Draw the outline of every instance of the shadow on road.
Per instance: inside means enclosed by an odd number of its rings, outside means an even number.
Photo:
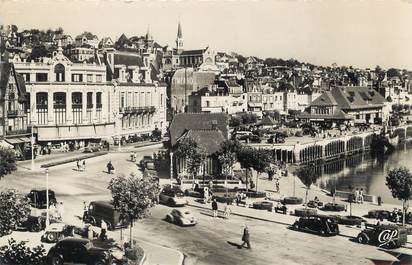
[[[236,247],[239,249],[243,248],[242,247],[241,244],[229,241],[227,241],[228,244]]]

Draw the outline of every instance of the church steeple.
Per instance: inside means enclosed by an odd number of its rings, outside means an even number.
[[[176,48],[179,54],[180,53],[183,51],[183,38],[181,24],[179,20],[178,24],[178,28],[176,42]]]

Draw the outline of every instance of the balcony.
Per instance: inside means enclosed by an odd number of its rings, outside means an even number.
[[[73,103],[72,106],[73,109],[82,109],[82,103]]]
[[[25,116],[28,114],[23,110],[8,110],[7,113],[7,118],[13,118]]]
[[[22,135],[26,134],[31,133],[31,129],[29,128],[25,129],[17,130],[6,131],[6,135]]]
[[[65,109],[66,108],[66,104],[53,104],[54,109]]]
[[[87,109],[92,109],[93,108],[93,104],[87,104]]]
[[[102,104],[101,103],[97,103],[96,105],[96,109],[102,109]]]
[[[137,114],[148,113],[152,113],[156,111],[156,108],[153,106],[147,107],[128,107],[120,108],[119,111],[121,113],[126,114],[124,115],[131,114]]]

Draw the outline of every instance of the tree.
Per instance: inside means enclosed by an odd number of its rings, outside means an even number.
[[[245,176],[246,191],[248,191],[248,170],[253,167],[253,161],[250,159],[253,155],[253,148],[249,147],[242,147],[237,156],[238,161],[241,165],[242,168],[245,168],[246,172],[245,171],[246,178]]]
[[[409,170],[404,167],[399,167],[401,168],[396,168],[389,171],[386,177],[386,184],[391,191],[393,197],[397,199],[402,201],[403,205],[403,218],[402,222],[404,226],[405,223],[406,204],[411,196],[412,194],[412,176]]]
[[[387,71],[387,77],[389,78],[398,76],[399,78],[400,74],[400,73],[398,69],[393,68],[389,68]]]
[[[132,230],[134,221],[147,217],[150,208],[154,206],[160,191],[158,182],[152,177],[148,176],[140,178],[132,174],[128,177],[122,176],[118,176],[111,179],[108,188],[111,192],[112,195],[114,208],[120,213],[120,218],[123,220],[128,220],[130,223],[130,237],[129,235],[130,244],[132,244]]]
[[[42,57],[46,57],[48,53],[48,51],[45,46],[41,44],[42,45],[38,45],[34,46],[29,57],[29,60],[34,60],[38,59]]]
[[[256,149],[249,147],[242,147],[238,154],[238,160],[242,167],[246,169],[246,187],[248,190],[248,176],[247,171],[251,168],[252,168],[258,172],[258,175],[263,172],[267,170],[267,169],[270,165],[270,160],[271,158],[269,154],[266,150],[260,149]],[[257,184],[256,186],[256,191],[257,189]]]
[[[227,140],[221,144],[221,149],[217,153],[216,155],[222,167],[225,178],[227,182],[227,176],[233,172],[233,166],[236,161],[236,155],[239,151],[241,147],[239,142],[237,141]],[[227,186],[226,184],[226,196],[228,192]]]
[[[296,173],[295,173],[305,186],[306,188],[305,200],[305,204],[307,204],[307,199],[309,190],[312,184],[316,182],[317,176],[317,175],[315,172],[313,167],[309,166],[304,166],[297,169]]]
[[[30,207],[28,199],[24,195],[20,194],[14,190],[8,190],[0,193],[0,213],[1,211],[0,220],[0,237],[8,234],[23,222],[28,216],[30,212]]]
[[[16,159],[14,151],[11,149],[1,148],[0,146],[0,179],[4,176],[10,173],[15,170],[16,170]]]
[[[177,146],[175,154],[180,158],[185,160],[186,164],[186,168],[189,175],[192,175],[193,181],[192,186],[194,186],[194,180],[198,171],[203,162],[206,157],[204,149],[200,146],[198,144],[192,137],[186,137],[180,140],[179,139]]]

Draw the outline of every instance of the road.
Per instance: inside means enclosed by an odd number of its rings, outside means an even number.
[[[192,211],[199,220],[198,226],[183,228],[162,220],[171,208],[159,204],[151,210],[151,216],[137,223],[134,227],[134,236],[140,241],[154,243],[179,250],[185,254],[185,264],[214,264],[296,264],[373,264],[370,259],[394,260],[391,256],[371,246],[366,246],[351,242],[349,238],[339,237],[325,238],[310,234],[289,230],[286,225],[279,223],[271,223],[247,218],[232,216],[228,221],[221,218],[213,219],[209,211],[196,208],[186,207]],[[80,219],[83,201],[110,199],[110,194],[106,187],[113,175],[108,175],[105,171],[105,164],[111,159],[117,174],[141,174],[136,164],[129,161],[129,153],[111,153],[104,156],[89,159],[86,163],[87,167],[85,172],[77,172],[75,163],[52,167],[49,172],[50,188],[55,191],[58,201],[62,201],[65,205],[64,220],[69,223],[81,224]],[[7,176],[0,181],[0,188],[13,188],[26,192],[35,187],[44,189],[45,181],[45,173],[32,173],[24,168],[20,168],[15,173]],[[240,239],[245,223],[250,227],[252,250],[237,248],[236,244],[241,243]],[[138,160],[145,155],[152,155],[158,149],[151,147],[145,147],[138,150]]]

